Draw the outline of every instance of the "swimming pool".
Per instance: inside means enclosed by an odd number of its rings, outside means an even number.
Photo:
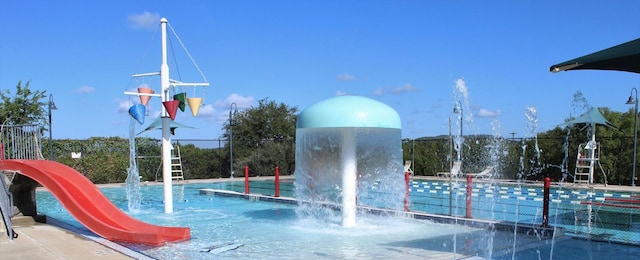
[[[457,225],[443,224],[407,218],[389,218],[373,216],[358,219],[358,226],[348,229],[342,228],[337,220],[327,222],[308,219],[298,219],[295,214],[295,205],[204,195],[199,194],[201,189],[223,189],[244,192],[244,182],[227,182],[223,183],[195,183],[174,186],[174,214],[163,214],[162,186],[142,186],[142,210],[128,213],[141,220],[160,225],[189,226],[192,230],[192,241],[152,248],[129,245],[142,253],[158,259],[199,258],[291,259],[310,258],[350,259],[398,257],[435,258],[452,258],[456,252],[458,259],[467,256],[490,257],[496,259],[510,259],[515,256],[520,259],[545,259],[552,255],[557,259],[581,257],[599,258],[612,257],[619,259],[637,259],[640,255],[639,247],[564,238],[540,240],[532,236]],[[80,226],[48,192],[38,191],[38,208],[41,213]],[[123,188],[102,188],[103,192],[120,208],[127,209],[126,195]],[[251,193],[273,194],[273,181],[251,182]],[[291,184],[282,183],[281,196],[290,196],[294,192]],[[419,206],[412,189],[412,209]]]
[[[562,227],[570,235],[588,239],[640,245],[640,205],[636,194],[628,192],[612,191],[604,191],[580,188],[556,188],[550,189],[549,224],[553,226]],[[542,186],[530,186],[511,184],[498,184],[489,182],[473,183],[472,190],[472,210],[471,214],[473,218],[533,224],[542,224],[543,191]],[[466,182],[452,183],[434,180],[426,181],[419,181],[413,180],[411,184],[411,209],[413,210],[445,215],[464,216],[465,210]]]
[[[627,192],[597,190],[580,187],[552,187],[550,191],[550,202],[549,225],[561,227],[571,236],[587,239],[629,244],[640,245],[640,207],[639,194]],[[544,191],[541,185],[521,185],[510,183],[477,182],[472,185],[472,218],[542,225],[543,198]],[[462,217],[466,216],[466,181],[451,182],[440,180],[415,180],[410,181],[410,210],[441,215],[448,215]],[[274,182],[270,180],[250,183],[251,193],[270,195],[274,194]],[[280,184],[280,196],[294,197],[293,184],[291,180],[286,180]],[[244,192],[244,182],[230,182],[220,185],[221,189]],[[365,203],[375,198],[358,198]]]

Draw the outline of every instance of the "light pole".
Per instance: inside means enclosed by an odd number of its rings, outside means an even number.
[[[53,100],[53,96],[54,95],[50,94],[49,103],[48,102],[49,130],[49,134],[50,138],[49,140],[50,156],[50,160],[53,160],[53,149],[52,130],[52,110],[57,110],[57,108]]]
[[[636,161],[637,145],[637,127],[638,107],[637,90],[635,87],[631,89],[631,94],[626,104],[633,104],[635,105],[634,110],[634,138],[633,157],[632,181],[632,186],[635,186]]]
[[[234,178],[233,163],[233,116],[237,111],[237,106],[235,102],[231,104],[229,114],[229,119],[230,133],[229,137],[230,151],[230,178]]]

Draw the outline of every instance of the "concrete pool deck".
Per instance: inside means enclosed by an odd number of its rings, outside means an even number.
[[[144,259],[148,257],[106,240],[81,234],[66,227],[61,227],[53,223],[44,224],[35,222],[31,217],[15,216],[12,221],[14,231],[20,236],[16,239],[9,241],[5,229],[0,227],[0,255],[8,259]],[[561,187],[570,188],[633,192],[640,193],[640,187],[613,185],[594,184],[589,186],[584,184],[580,185],[570,183],[566,183]],[[230,179],[219,179],[191,180],[174,182],[178,184],[205,182],[224,182]],[[415,176],[413,179],[447,181],[449,179],[430,176]],[[124,183],[97,185],[101,187],[123,187]],[[252,177],[251,180],[264,180],[273,179],[273,175],[266,177]],[[542,185],[542,182],[522,182],[523,185]],[[497,180],[495,181],[501,183],[518,184],[514,181]],[[163,183],[144,182],[140,185],[160,185]],[[451,254],[440,255],[445,259],[451,259]],[[293,176],[281,176],[281,179],[293,179]],[[235,181],[240,181],[245,179],[236,177]],[[558,187],[556,183],[552,183],[552,187]],[[457,255],[462,259],[466,256]],[[484,180],[473,180],[479,182]]]
[[[81,235],[54,225],[35,222],[32,217],[24,216],[15,216],[12,220],[13,230],[19,236],[11,241],[4,230],[0,230],[0,255],[5,259],[106,259],[110,260],[129,259],[135,259],[135,257],[129,256],[117,250],[87,238]]]
[[[11,219],[13,229],[19,237],[10,241],[4,227],[0,227],[0,254],[3,259],[104,259],[112,260],[127,259],[153,259],[139,253],[104,239],[91,235],[84,234],[70,226],[53,219],[48,218],[47,223],[39,223],[34,221],[32,217],[17,215]],[[225,182],[231,180],[226,178],[208,179],[196,180],[174,181],[175,184],[180,184],[214,182]],[[125,187],[124,183],[99,184],[98,187]],[[154,185],[162,185],[162,182],[141,182],[141,186]],[[274,179],[270,177],[252,177],[251,180],[257,180]],[[293,176],[282,176],[282,179],[293,179]],[[245,178],[235,178],[237,182]],[[0,223],[4,224],[0,217]],[[37,189],[47,189],[41,187]]]

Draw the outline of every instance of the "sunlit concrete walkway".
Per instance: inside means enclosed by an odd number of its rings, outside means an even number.
[[[153,259],[137,252],[92,234],[84,234],[72,226],[49,218],[47,224],[35,222],[31,217],[18,215],[12,218],[13,231],[18,234],[18,238],[10,240],[5,230],[2,218],[0,218],[0,250],[0,259],[115,259]],[[175,184],[206,182],[220,182],[231,181],[227,177],[217,179],[208,179],[196,180],[174,181]],[[97,185],[101,187],[124,187],[124,183]],[[162,182],[144,182],[140,185],[162,185]],[[274,179],[270,177],[251,177],[252,180]],[[234,181],[243,181],[245,177],[236,177]],[[292,179],[294,176],[282,176],[281,179]]]
[[[81,235],[53,225],[38,223],[34,221],[31,217],[21,216],[17,216],[12,219],[13,228],[18,237],[10,241],[3,227],[0,233],[0,255],[2,259],[110,259],[133,259],[138,257],[126,255],[110,247],[97,242]]]

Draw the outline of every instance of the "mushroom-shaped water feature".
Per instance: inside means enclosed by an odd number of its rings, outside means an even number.
[[[306,108],[298,116],[296,135],[296,195],[299,200],[313,202],[302,205],[327,204],[341,206],[343,227],[351,227],[356,225],[357,205],[362,205],[402,210],[405,189],[402,164],[401,123],[398,113],[386,104],[369,98],[358,96],[338,96],[321,101]]]

